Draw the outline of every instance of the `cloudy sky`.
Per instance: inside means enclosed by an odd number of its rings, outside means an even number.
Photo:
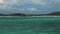
[[[23,13],[34,14],[38,14],[38,13],[42,14],[45,13],[43,14],[48,13],[55,11],[60,11],[60,0],[0,0],[0,13]]]

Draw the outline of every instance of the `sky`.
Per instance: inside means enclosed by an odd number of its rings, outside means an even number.
[[[0,14],[3,13],[3,14],[16,13],[20,13],[33,14],[45,14],[50,13],[56,11],[60,11],[60,0],[0,0]]]

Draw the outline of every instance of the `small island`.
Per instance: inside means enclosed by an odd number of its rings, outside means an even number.
[[[57,12],[52,12],[48,14],[29,14],[19,13],[7,14],[0,14],[0,16],[50,16],[48,15],[53,16],[60,16],[60,12],[59,12],[55,11]]]

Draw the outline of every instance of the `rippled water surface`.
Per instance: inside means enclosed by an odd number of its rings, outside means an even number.
[[[0,34],[60,34],[60,17],[42,17],[44,16],[40,17],[26,17],[16,16],[18,17],[14,16],[0,16]]]

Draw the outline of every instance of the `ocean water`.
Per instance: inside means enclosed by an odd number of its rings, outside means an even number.
[[[60,34],[60,17],[59,16],[55,17],[57,16],[50,16],[52,17],[47,16],[43,17],[45,16],[36,16],[38,17],[34,16],[29,16],[25,17],[21,16],[0,16],[0,34]]]

